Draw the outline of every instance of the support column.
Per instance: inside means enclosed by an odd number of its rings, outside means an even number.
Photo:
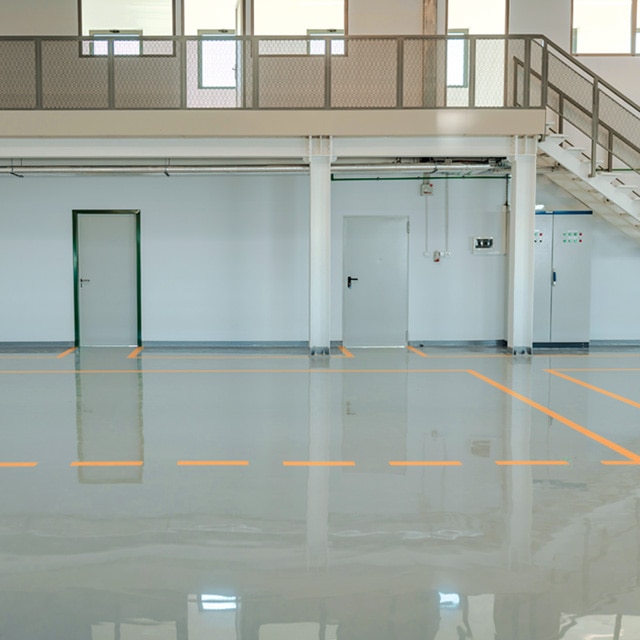
[[[310,221],[309,270],[309,347],[310,355],[328,356],[330,352],[331,298],[330,278],[331,274],[331,166],[330,139],[312,138],[310,142]]]
[[[508,315],[507,322],[507,344],[514,355],[531,353],[533,338],[533,324],[534,248],[533,239],[535,220],[536,178],[536,162],[537,140],[531,137],[516,137],[514,141],[515,153],[510,159],[512,166],[512,177],[509,225]]]

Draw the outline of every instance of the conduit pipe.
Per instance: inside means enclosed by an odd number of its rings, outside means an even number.
[[[0,175],[12,175],[16,177],[31,175],[163,175],[169,177],[176,175],[245,174],[307,174],[310,167],[306,164],[298,165],[76,165],[16,165],[0,167]],[[504,167],[496,168],[486,164],[404,164],[400,163],[382,164],[370,164],[334,165],[331,169],[331,173],[360,173],[364,172],[395,173],[409,173],[432,174],[436,172],[469,175],[476,175],[480,174],[500,176],[508,172]]]

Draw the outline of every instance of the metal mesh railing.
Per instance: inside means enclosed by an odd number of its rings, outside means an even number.
[[[0,109],[361,109],[475,107],[538,107],[542,104],[510,98],[514,52],[530,50],[533,36],[410,36],[402,37],[328,36],[293,37],[223,36],[132,37],[101,35],[89,37],[0,37]],[[520,91],[519,96],[526,99],[527,91]],[[526,74],[518,79],[525,84]]]

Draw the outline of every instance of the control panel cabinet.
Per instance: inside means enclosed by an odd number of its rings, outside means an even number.
[[[587,211],[536,212],[534,239],[535,272],[534,279],[534,316],[533,339],[534,346],[588,346],[590,335],[591,250],[591,212]]]

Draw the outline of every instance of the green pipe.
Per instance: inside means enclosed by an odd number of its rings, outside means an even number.
[[[393,181],[414,180],[418,180],[422,181],[462,179],[470,180],[474,179],[478,180],[497,179],[509,179],[511,176],[441,176],[437,177],[423,176],[388,177],[366,177],[338,178],[333,174],[331,174],[331,181]]]

